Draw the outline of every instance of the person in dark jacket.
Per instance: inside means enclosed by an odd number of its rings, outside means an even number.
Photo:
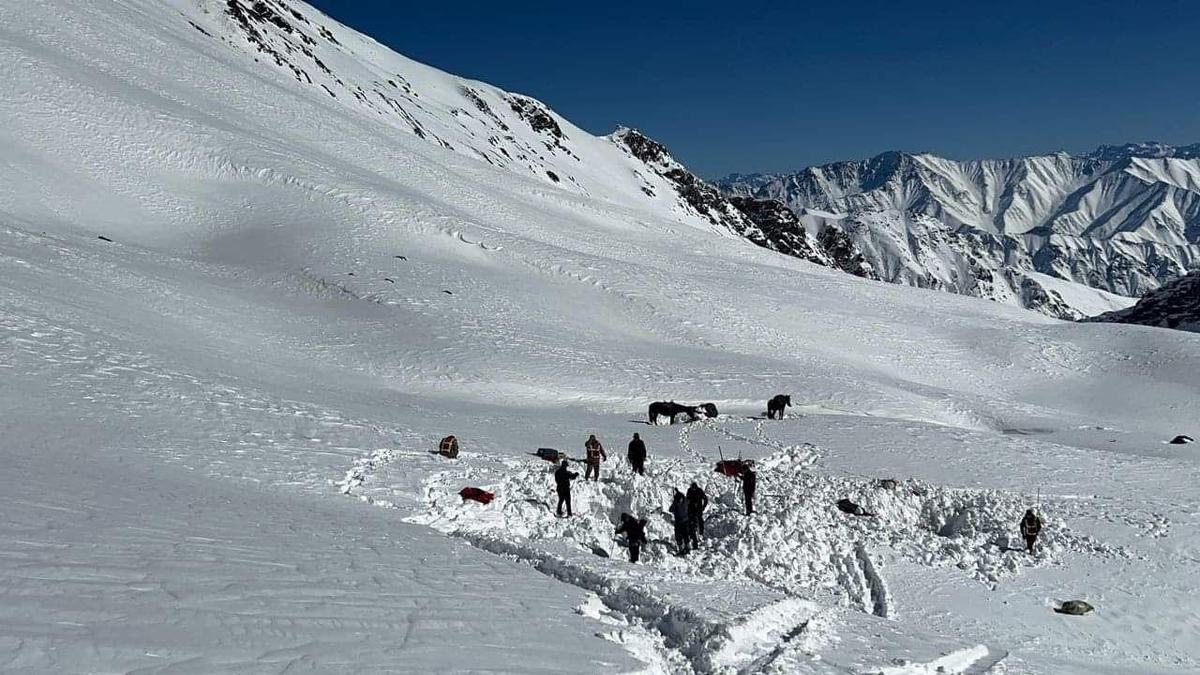
[[[646,447],[644,442],[640,437],[638,433],[634,433],[633,437],[628,446],[627,458],[634,473],[644,476],[644,465],[647,453]]]
[[[589,477],[594,476],[594,481],[599,481],[600,469],[601,462],[608,460],[604,448],[594,435],[590,435],[588,439],[585,443],[586,463],[585,476],[585,482]]]
[[[749,516],[753,514],[753,503],[756,489],[757,475],[749,466],[745,466],[739,475],[742,482],[742,488],[746,515]]]
[[[568,518],[572,516],[571,493],[571,482],[578,477],[578,473],[570,471],[568,467],[568,462],[565,458],[556,470],[554,474],[558,499],[556,513],[560,518],[562,515],[562,509],[565,503]]]
[[[1028,554],[1033,554],[1034,546],[1042,528],[1042,521],[1031,509],[1026,511],[1020,523],[1020,527],[1021,533],[1026,543]]]
[[[698,547],[698,535],[704,535],[704,513],[709,501],[705,491],[692,481],[686,493],[690,522],[690,538],[693,548]]]
[[[648,522],[644,519],[637,519],[627,513],[621,513],[621,523],[616,530],[617,534],[625,534],[631,563],[638,563],[641,548],[646,542],[645,528]]]
[[[677,490],[674,495],[670,511],[673,517],[675,543],[677,548],[677,555],[684,556],[688,551],[689,514],[685,495]]]

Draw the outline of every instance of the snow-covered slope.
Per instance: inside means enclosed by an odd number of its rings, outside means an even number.
[[[301,3],[241,0],[169,0],[151,12],[155,32],[140,36],[144,22],[129,26],[111,25],[105,8],[81,9],[77,30],[101,43],[92,49],[86,38],[64,56],[77,59],[105,58],[131,86],[161,65],[152,58],[155,48],[181,42],[190,48],[180,80],[169,82],[155,96],[180,108],[190,108],[186,98],[193,87],[216,89],[223,84],[201,65],[205,56],[215,55],[251,70],[255,82],[237,94],[248,103],[281,116],[291,115],[278,97],[282,93],[312,100],[315,92],[325,99],[311,102],[318,114],[342,116],[359,126],[364,140],[381,129],[413,136],[443,148],[519,173],[565,192],[622,202],[637,201],[689,223],[708,223],[679,202],[670,182],[654,174],[610,139],[593,137],[563,120],[538,101],[477,82],[457,78],[412,61],[332,21]],[[180,118],[129,119],[128,135],[140,134],[142,121],[179,140],[178,156],[153,156],[159,148],[147,147],[142,155],[93,177],[97,183],[106,180],[120,185],[95,185],[96,189],[110,193],[115,212],[144,199],[183,199],[157,173],[143,170],[155,162],[177,167],[178,172],[219,171],[235,176],[260,170],[243,159],[206,154],[201,129],[181,128]],[[100,94],[85,89],[69,100],[52,100],[58,89],[50,86],[46,92],[26,91],[26,101],[9,100],[9,113],[18,125],[25,121],[17,104],[58,105],[62,115],[79,122],[69,136],[39,139],[42,153],[71,150],[103,162],[107,149],[130,138],[96,136],[88,125],[112,120],[89,120],[84,116],[104,100],[92,99]],[[4,206],[18,214],[58,197],[68,209],[77,185],[40,187],[18,183]],[[142,41],[137,51],[109,54],[104,39]],[[36,64],[51,84],[63,75],[55,68],[64,57]],[[319,118],[293,120],[299,129],[320,135]],[[22,180],[20,167],[9,166],[9,179]],[[19,126],[7,131],[13,138],[28,130]],[[175,34],[178,24],[190,28],[186,37]],[[44,192],[60,186],[62,195]],[[283,126],[275,131],[282,136],[290,130]]]
[[[1037,272],[1092,288],[1114,309],[1200,265],[1200,146],[1175,147],[1150,143],[1105,147],[1078,158],[1064,153],[1007,160],[954,161],[927,154],[886,153],[862,162],[844,162],[809,168],[792,175],[734,175],[720,182],[725,192],[781,200],[790,206],[814,232],[829,226],[848,233],[882,279],[999,300],[1070,319],[1088,313],[1030,272]]]
[[[1200,668],[1194,593],[1200,496],[1195,453],[1160,441],[1194,429],[1200,347],[1194,334],[1135,326],[1063,323],[1016,308],[865,280],[746,243],[753,220],[628,132],[593,139],[547,111],[564,140],[506,93],[407,61],[298,3],[134,0],[94,3],[48,0],[0,6],[0,360],[0,499],[0,669],[9,672],[432,672],[1187,673]],[[547,466],[528,453],[544,445],[574,451],[595,432],[611,451],[602,482],[576,486],[576,519],[554,519]],[[715,500],[699,555],[671,556],[663,511],[670,490],[696,479]],[[712,459],[736,454],[761,460],[759,517],[736,516],[737,485],[710,472]],[[717,403],[721,417],[681,428],[644,425],[646,404],[666,398]],[[611,529],[620,509],[651,519],[646,564],[626,564]],[[1015,552],[1015,515],[1030,505],[1041,510],[1048,526],[1038,554]],[[649,475],[632,478],[619,455],[633,431],[650,445]],[[796,404],[785,421],[760,420],[764,398],[786,391]],[[460,90],[468,84],[512,133],[492,155],[486,133],[502,127]],[[1098,606],[1088,618],[1055,615],[1052,604],[1080,597]],[[853,520],[832,506],[845,496],[880,514]],[[464,448],[455,462],[429,453],[450,432]],[[753,204],[768,229],[795,227],[781,212]],[[488,507],[456,496],[467,485],[496,491]],[[405,90],[389,97],[419,123],[422,133],[371,88]]]
[[[200,51],[259,65],[255,75],[266,80],[266,90],[242,93],[267,109],[279,103],[267,98],[280,88],[305,95],[321,94],[318,107],[323,113],[344,114],[369,127],[383,127],[536,180],[565,193],[636,207],[687,226],[720,233],[805,259],[858,273],[854,262],[836,261],[802,229],[790,223],[781,231],[767,202],[744,200],[741,209],[677,162],[661,144],[625,127],[606,137],[595,137],[581,130],[533,98],[453,76],[412,61],[300,4],[274,0],[173,0],[162,4],[162,11],[193,30],[186,41]],[[258,171],[252,160],[184,151],[169,157],[142,157],[127,166],[106,168],[113,178],[96,175],[88,189],[110,194],[105,208],[119,213],[143,201],[180,201],[179,188],[162,183],[161,171],[146,171],[152,160],[162,160],[182,173],[193,172],[203,165],[233,175]],[[33,185],[17,165],[9,174],[15,185],[8,208],[14,213],[40,213],[47,199],[71,209],[80,185]],[[110,143],[129,139],[92,137],[83,125],[66,136],[41,139],[42,151],[88,152],[100,162]],[[220,87],[202,71],[190,73],[157,95],[178,98],[181,86]],[[86,104],[77,100],[52,102],[42,98],[41,105],[60,105],[65,115],[81,114]],[[169,119],[152,120],[161,133],[184,137],[195,130],[173,128]],[[144,69],[155,64],[136,62],[137,53],[121,54],[121,66]],[[81,24],[80,30],[100,38],[99,28]],[[145,46],[151,48],[165,37],[153,34]],[[130,32],[127,28],[113,27],[115,33]],[[324,131],[309,125],[315,135]],[[132,126],[126,134],[141,132]]]

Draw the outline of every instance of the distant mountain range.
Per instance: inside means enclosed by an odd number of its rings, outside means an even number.
[[[807,168],[793,174],[734,174],[716,182],[726,195],[778,200],[786,205],[814,236],[832,228],[844,234],[879,279],[1015,303],[1063,318],[1076,318],[1132,302],[1115,296],[1138,297],[1200,266],[1200,144],[1180,147],[1149,142],[1105,147],[1084,155],[1057,154],[1001,160],[955,161],[928,154],[888,152],[863,161],[848,161]],[[1082,293],[1076,284],[1096,290]]]

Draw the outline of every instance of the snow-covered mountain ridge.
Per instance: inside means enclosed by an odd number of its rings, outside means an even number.
[[[658,200],[666,209],[676,206],[669,183],[643,169],[638,162],[625,159],[609,139],[595,137],[575,127],[535,99],[499,89],[488,84],[455,77],[403,57],[371,39],[334,22],[302,2],[290,0],[203,0],[179,3],[178,13],[204,37],[235,48],[288,74],[299,85],[325,93],[331,103],[368,116],[441,147],[523,174],[574,193],[616,200]]]
[[[682,222],[747,238],[752,242],[829,265],[816,246],[804,242],[804,231],[779,242],[762,234],[751,218],[672,158],[666,148],[632,129],[619,129],[610,136],[597,138],[571,124],[534,98],[507,92],[487,84],[455,77],[405,58],[362,35],[337,24],[301,2],[286,0],[206,0],[179,8],[180,14],[199,34],[239,50],[286,73],[300,85],[324,92],[334,103],[365,114],[443,148],[522,174],[573,193],[669,214]]]
[[[946,290],[1019,304],[1065,318],[1075,318],[1099,307],[1093,302],[1081,302],[1075,289],[1063,289],[1061,282],[1072,282],[1118,296],[1137,297],[1200,265],[1200,145],[1176,147],[1156,142],[1103,147],[1078,157],[1064,153],[1003,160],[955,161],[933,155],[888,152],[869,159],[810,167],[794,174],[734,175],[718,181],[725,193],[777,199],[790,206],[813,232],[830,227],[846,232],[881,278],[898,283]]]

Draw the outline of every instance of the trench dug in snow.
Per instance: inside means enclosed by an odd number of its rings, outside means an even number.
[[[696,672],[762,671],[767,663],[788,652],[810,653],[822,643],[821,627],[832,613],[889,618],[900,612],[888,593],[886,559],[894,556],[990,584],[1027,566],[1054,563],[1067,551],[1116,556],[1122,553],[1074,533],[1049,515],[1038,555],[1025,556],[1014,528],[1026,506],[1023,496],[998,491],[953,489],[907,480],[885,489],[875,480],[822,474],[812,468],[821,450],[810,444],[787,445],[766,439],[760,424],[755,442],[773,451],[758,462],[759,484],[755,516],[746,518],[741,511],[739,483],[714,473],[710,462],[691,450],[688,430],[679,435],[683,457],[653,463],[646,476],[633,475],[623,461],[608,461],[601,482],[575,482],[573,518],[556,518],[552,463],[537,459],[463,454],[455,464],[431,475],[424,483],[425,512],[407,518],[465,539],[481,549],[523,561],[550,576],[595,593],[611,612],[653,634],[667,655],[662,658]],[[695,480],[711,498],[700,549],[685,557],[675,556],[668,504],[675,489],[685,490]],[[648,544],[638,565],[630,564],[614,529],[622,511],[648,520]],[[477,485],[497,494],[491,505],[462,501],[457,492],[465,485]],[[372,458],[356,469],[343,486],[348,494],[384,458]],[[855,518],[834,508],[840,498],[851,498],[876,516]],[[743,439],[721,419],[689,427]]]

